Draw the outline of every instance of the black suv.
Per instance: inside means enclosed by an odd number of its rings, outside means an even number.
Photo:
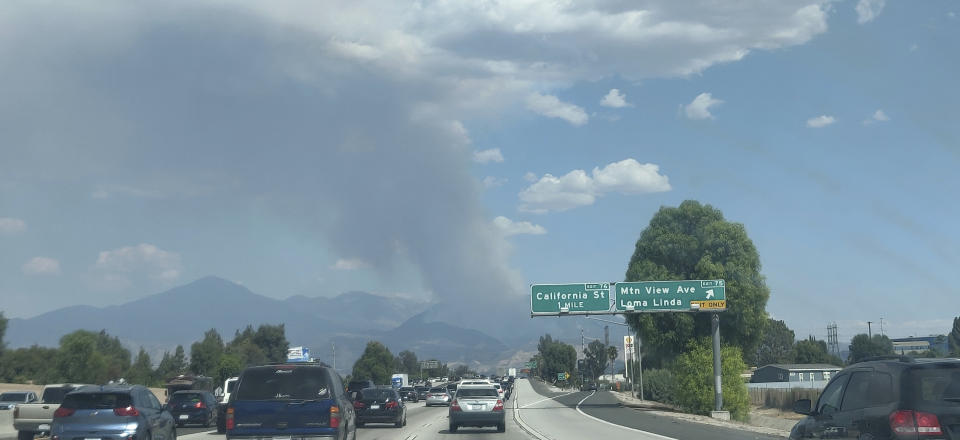
[[[790,435],[791,439],[818,438],[871,440],[890,439],[960,439],[960,359],[914,359],[907,357],[890,357],[881,359],[876,358],[851,365],[839,372],[826,386],[813,408],[808,398],[795,402],[794,411],[808,416],[795,425]]]
[[[218,402],[210,391],[190,390],[174,392],[167,405],[176,422],[178,427],[188,424],[199,424],[205,427],[208,427],[217,422],[218,410]]]
[[[355,439],[357,426],[353,404],[347,396],[340,376],[329,366],[311,363],[290,363],[246,368],[240,375],[226,411],[226,439],[304,438],[328,437],[340,440]]]

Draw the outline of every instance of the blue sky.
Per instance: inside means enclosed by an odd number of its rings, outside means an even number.
[[[302,2],[240,6],[191,2],[149,7],[107,3],[51,12],[49,5],[17,4],[0,11],[7,35],[0,44],[0,62],[12,67],[0,88],[0,173],[0,305],[7,316],[25,317],[72,304],[105,305],[128,301],[210,274],[237,281],[266,296],[331,295],[353,289],[420,299],[484,301],[523,295],[529,282],[621,281],[637,237],[657,209],[691,199],[711,204],[745,226],[760,253],[771,294],[767,310],[799,334],[824,337],[827,323],[838,322],[841,340],[866,330],[865,322],[882,320],[892,337],[945,332],[959,311],[951,279],[960,260],[959,208],[952,197],[960,188],[960,148],[958,68],[959,12],[953,2],[873,2],[808,1],[686,7],[651,0],[636,7],[611,1],[562,4],[533,1],[483,4],[423,2],[416,9],[358,1],[322,9]]]

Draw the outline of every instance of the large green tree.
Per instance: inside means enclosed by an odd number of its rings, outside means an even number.
[[[577,354],[575,348],[571,345],[555,340],[548,334],[540,338],[538,346],[538,370],[542,377],[546,378],[552,381],[557,377],[557,373],[569,373],[574,376],[576,369]]]
[[[743,353],[755,353],[767,319],[765,308],[770,292],[760,271],[761,265],[758,253],[742,224],[727,221],[719,210],[689,199],[676,207],[663,207],[655,214],[637,242],[626,272],[626,281],[724,279],[727,307],[720,320],[721,332],[724,343],[740,347]],[[647,314],[639,313],[627,316],[627,320],[633,329],[639,332],[645,344],[645,363],[654,368],[665,366],[680,353],[690,340],[709,335],[711,330],[710,313],[663,313]]]
[[[797,341],[794,347],[794,362],[800,364],[828,364],[842,366],[843,364],[842,360],[837,356],[830,354],[826,341],[816,339],[811,335],[806,339]]]
[[[224,353],[224,344],[220,334],[212,328],[204,333],[204,338],[200,341],[196,342],[191,345],[189,370],[194,373],[202,375],[215,376],[220,360]]]
[[[584,355],[586,362],[585,366],[586,370],[585,372],[591,380],[595,380],[600,375],[601,375],[608,365],[608,358],[606,348],[603,342],[595,340],[589,343],[584,350]]]
[[[755,357],[755,365],[759,367],[771,364],[784,363],[793,363],[795,358],[794,344],[795,344],[795,334],[792,330],[788,328],[784,321],[769,319],[766,326],[761,340],[758,346]]]
[[[414,376],[419,375],[420,371],[418,359],[415,353],[409,350],[404,350],[397,355],[396,362],[398,371]]]
[[[178,344],[173,355],[168,352],[165,352],[156,370],[156,375],[159,381],[164,382],[175,376],[186,373],[188,366],[185,352],[182,346]]]
[[[289,343],[285,336],[285,327],[283,323],[278,325],[260,325],[255,333],[253,337],[253,342],[262,349],[266,357],[269,362],[284,362],[286,359]]]
[[[0,381],[10,383],[25,383],[29,381],[39,384],[53,383],[62,381],[59,375],[56,362],[50,362],[57,359],[58,349],[56,348],[34,345],[30,347],[7,350],[0,360]]]
[[[850,363],[857,362],[865,358],[874,356],[891,355],[895,354],[893,349],[893,345],[889,338],[884,335],[876,334],[871,337],[866,334],[858,334],[852,338],[849,348],[850,353],[849,358]]]
[[[5,350],[6,345],[5,344],[5,334],[7,327],[8,323],[8,319],[3,315],[5,314],[0,310],[0,357]]]
[[[951,354],[956,356],[960,356],[960,317],[956,317],[953,321],[953,325],[951,331],[948,336],[948,344]]]
[[[389,384],[392,376],[395,359],[387,347],[381,343],[376,341],[371,341],[367,345],[363,353],[358,360],[354,364],[351,377],[355,380],[363,380],[368,379],[373,380],[375,384]]]
[[[108,361],[104,355],[97,350],[98,341],[97,334],[86,330],[78,330],[72,333],[63,336],[60,340],[60,346],[55,360],[58,374],[64,380],[68,382],[95,384],[102,384],[113,378],[108,373]]]
[[[146,386],[155,386],[156,380],[150,357],[144,348],[140,347],[139,351],[133,363],[127,373],[125,378],[128,383],[145,385]]]

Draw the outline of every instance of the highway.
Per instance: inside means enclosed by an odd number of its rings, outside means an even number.
[[[542,384],[525,380],[517,380],[513,397],[506,405],[506,433],[497,433],[494,428],[461,428],[454,435],[448,432],[447,407],[425,407],[423,402],[408,404],[408,426],[399,429],[389,425],[370,425],[358,430],[357,440],[407,440],[458,439],[549,440],[610,439],[651,440],[687,440],[700,439],[723,440],[773,440],[782,438],[728,428],[679,420],[669,417],[621,406],[609,392],[577,392],[559,393],[550,391]],[[217,440],[224,437],[204,428],[180,428],[178,437],[183,440]],[[514,411],[519,413],[520,425],[515,420]]]

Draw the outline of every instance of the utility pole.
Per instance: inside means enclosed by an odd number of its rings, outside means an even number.
[[[880,331],[882,336],[884,336],[883,319],[881,316],[880,321]]]
[[[332,340],[331,342],[332,349],[333,355],[333,369],[336,370],[336,355],[335,344]]]
[[[604,359],[608,358],[607,357],[607,352],[609,349],[610,344],[609,343],[609,326],[605,324],[604,329],[604,333],[605,349],[603,355]]]
[[[867,321],[868,327],[868,336],[872,341],[872,332],[871,327],[872,321]]]

